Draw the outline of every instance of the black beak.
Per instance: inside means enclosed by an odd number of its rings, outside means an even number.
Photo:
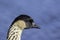
[[[32,23],[32,27],[30,28],[35,28],[40,29],[40,27],[34,23]]]
[[[34,28],[39,29],[41,28],[34,23],[32,23],[32,25],[26,28],[23,29],[27,29]]]

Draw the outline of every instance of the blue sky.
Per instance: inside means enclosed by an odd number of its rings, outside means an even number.
[[[60,0],[0,0],[0,40],[6,40],[6,35],[9,28],[9,26],[15,18],[16,17],[21,14],[25,14],[29,15],[33,18],[35,22],[41,29],[34,29],[24,30],[22,36],[22,40],[60,40]]]

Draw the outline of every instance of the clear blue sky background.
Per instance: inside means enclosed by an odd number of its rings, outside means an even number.
[[[24,30],[22,36],[22,40],[60,40],[60,0],[0,0],[0,40],[6,40],[6,35],[10,24],[11,24],[15,17],[16,17],[21,14],[26,14],[31,16],[34,20],[37,25],[40,25],[38,26],[42,29],[34,29]]]

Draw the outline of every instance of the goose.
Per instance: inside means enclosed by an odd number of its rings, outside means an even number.
[[[21,40],[21,38],[23,30],[27,29],[34,28],[40,29],[36,24],[33,19],[29,16],[24,14],[20,14],[22,15],[17,16],[14,20],[10,26],[9,30],[8,28],[7,36],[7,40]]]

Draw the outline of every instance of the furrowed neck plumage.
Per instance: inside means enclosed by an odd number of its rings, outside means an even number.
[[[21,35],[22,35],[22,32],[25,26],[26,27],[26,25],[24,21],[19,21],[14,23],[11,27],[9,32],[8,40],[21,40]],[[21,27],[22,26],[22,27]],[[23,27],[24,26],[24,27]]]

